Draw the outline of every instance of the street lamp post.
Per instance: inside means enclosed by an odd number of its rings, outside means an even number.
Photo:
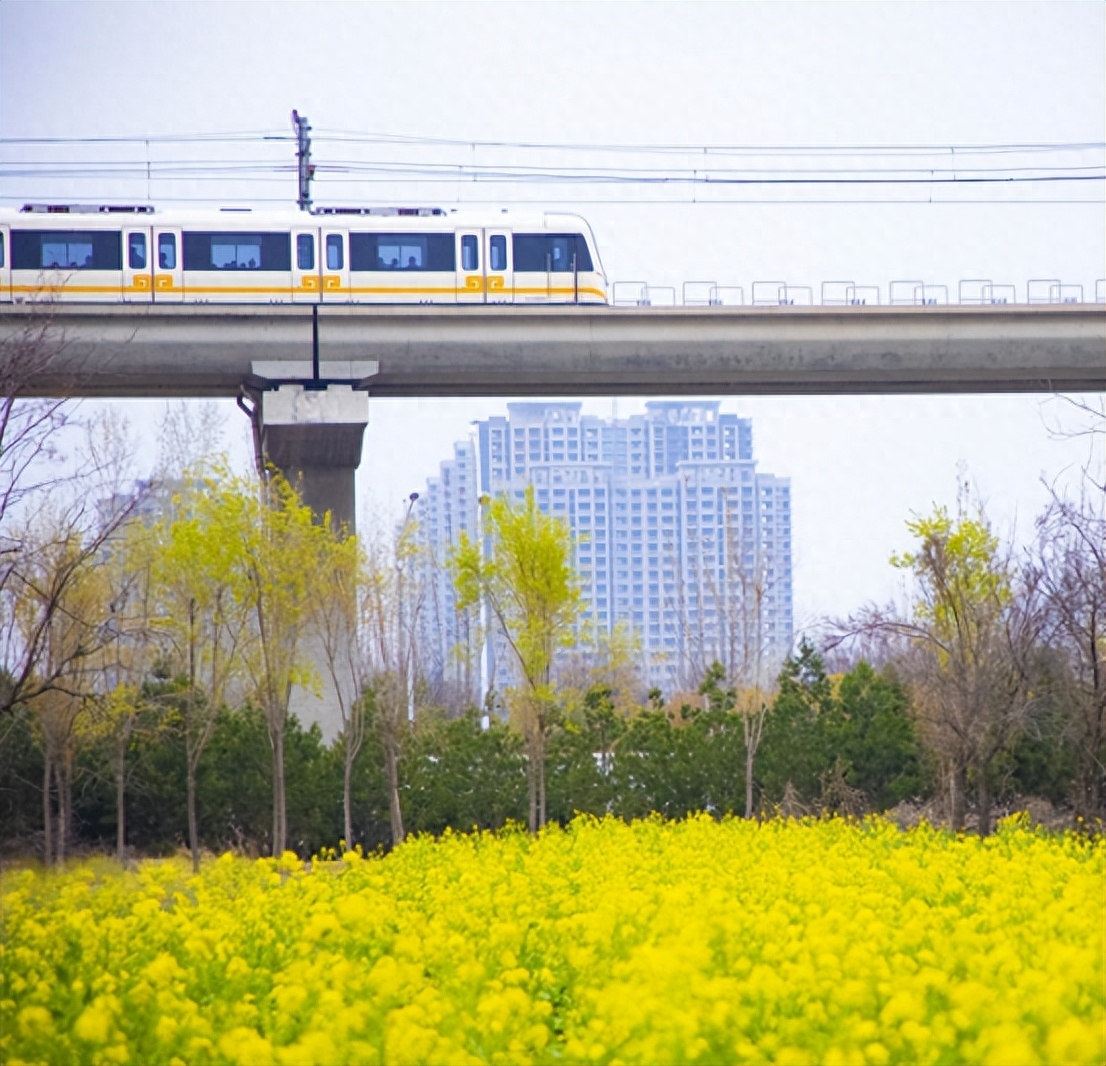
[[[407,702],[407,715],[409,724],[414,722],[414,681],[411,666],[413,634],[405,624],[404,580],[407,560],[406,539],[414,505],[419,498],[418,492],[413,492],[408,496],[406,513],[400,531],[397,546],[397,557],[398,639],[399,664]]]

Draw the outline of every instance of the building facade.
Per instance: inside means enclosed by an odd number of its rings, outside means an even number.
[[[506,494],[520,500],[532,484],[540,509],[568,523],[584,602],[581,630],[608,635],[620,624],[632,631],[640,651],[643,680],[666,693],[697,686],[708,666],[718,659],[732,677],[757,674],[765,681],[788,654],[793,639],[790,481],[755,470],[751,421],[721,411],[719,401],[659,401],[647,403],[645,413],[619,419],[581,414],[581,403],[510,403],[507,414],[478,422],[473,442],[459,445],[417,503],[420,533],[435,571],[428,575],[438,610],[427,611],[431,664],[460,661],[453,647],[472,640],[474,620],[457,617],[448,570],[442,563],[461,529],[478,536],[479,497]]]

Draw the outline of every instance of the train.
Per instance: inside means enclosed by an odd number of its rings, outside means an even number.
[[[323,207],[310,211],[285,212],[238,207],[202,210],[156,209],[149,205],[28,204],[19,209],[0,209],[0,303],[48,299],[66,302],[308,304],[607,304],[608,288],[592,230],[580,216],[548,212],[468,212],[430,207]]]

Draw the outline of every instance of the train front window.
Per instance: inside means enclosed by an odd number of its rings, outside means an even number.
[[[587,272],[593,269],[592,261],[584,237],[579,234],[515,234],[513,238],[514,268],[516,272]]]
[[[302,270],[313,270],[315,265],[314,238],[309,234],[299,234],[297,238],[297,269]]]
[[[158,261],[159,269],[168,270],[176,269],[177,258],[176,249],[176,238],[174,234],[158,234]]]
[[[128,263],[130,268],[138,270],[145,268],[147,263],[146,250],[146,234],[133,233],[128,235]]]
[[[326,257],[328,270],[339,270],[343,269],[344,263],[344,257],[342,236],[338,234],[332,234],[327,236],[326,241]]]
[[[464,235],[461,240],[462,258],[462,271],[474,271],[479,269],[478,242],[476,235]]]
[[[507,267],[506,236],[498,235],[500,236],[493,236],[490,241],[490,269],[494,271],[505,271]]]

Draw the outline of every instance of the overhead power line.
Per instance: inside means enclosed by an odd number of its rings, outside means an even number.
[[[261,141],[295,141],[295,137],[289,134],[266,131],[245,131],[239,132],[93,136],[0,137],[0,145],[76,145],[121,144],[206,143],[233,142],[249,143]]]
[[[426,184],[478,182],[502,184],[736,185],[753,186],[800,186],[1030,184],[1051,183],[1100,182],[1106,180],[1106,167],[1094,166],[1044,168],[950,169],[897,168],[888,170],[718,170],[595,169],[503,167],[457,164],[416,164],[350,161],[310,165],[311,176],[377,175],[376,180],[415,182]],[[269,176],[300,172],[297,163],[150,161],[121,161],[25,163],[0,163],[0,178],[50,178],[85,179],[94,177],[220,180],[235,175]]]
[[[413,147],[422,146],[497,149],[633,153],[638,154],[663,153],[723,153],[753,155],[779,154],[794,155],[874,155],[929,154],[933,155],[1046,153],[1106,150],[1106,141],[1095,140],[1064,142],[992,142],[926,143],[921,142],[828,144],[740,143],[647,143],[539,141],[447,137],[333,129],[313,130],[317,142],[380,144]],[[221,143],[297,142],[298,134],[279,131],[256,130],[252,131],[85,136],[0,137],[0,145],[56,145]]]
[[[499,188],[498,202],[628,203],[759,202],[734,195],[738,189],[763,190],[765,203],[917,203],[929,201],[955,203],[1096,203],[1074,194],[1106,181],[1106,141],[934,144],[637,144],[480,140],[345,130],[314,131],[294,113],[294,132],[249,131],[118,136],[0,138],[0,178],[7,183],[2,200],[21,200],[12,192],[20,184],[71,183],[84,189],[144,180],[149,200],[157,189],[168,200],[228,201],[228,195],[196,196],[197,184],[208,187],[253,185],[261,195],[242,199],[269,202],[266,191],[298,174],[300,206],[311,202],[311,178],[318,178],[321,194],[342,195],[342,186],[434,189],[439,197],[479,203],[468,191],[479,185]],[[967,189],[1003,187],[1071,189],[1069,198],[968,198]],[[311,159],[311,141],[337,146],[334,158]],[[603,187],[622,187],[626,193],[604,199],[595,194]],[[896,201],[894,189],[918,189],[919,196]],[[808,190],[808,195],[791,201],[783,199],[788,188]],[[937,189],[948,187],[958,192],[934,201]],[[880,188],[887,193],[864,201],[866,191]],[[523,187],[534,189],[535,199],[527,199]],[[174,184],[189,196],[173,196]],[[563,157],[578,152],[575,164]]]
[[[1105,141],[1054,142],[964,143],[939,144],[914,142],[895,144],[861,143],[846,144],[714,143],[642,143],[527,141],[452,138],[375,132],[321,129],[315,132],[318,141],[469,148],[501,148],[521,150],[552,150],[563,151],[653,153],[702,153],[848,155],[891,155],[911,153],[942,154],[1002,154],[1032,152],[1067,152],[1106,149]]]

